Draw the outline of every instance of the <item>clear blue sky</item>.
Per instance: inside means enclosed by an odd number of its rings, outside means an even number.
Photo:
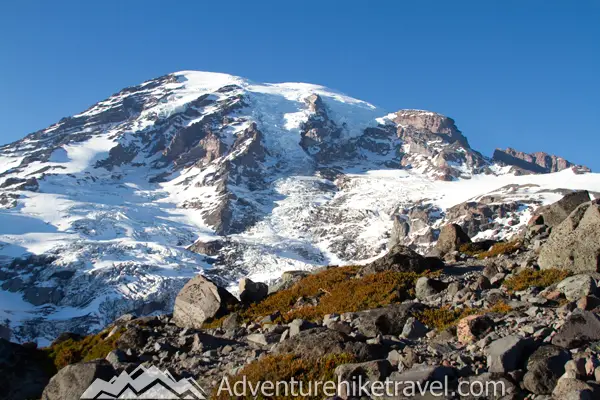
[[[323,84],[392,111],[403,108],[427,109],[452,116],[475,148],[490,156],[494,148],[512,146],[524,151],[547,151],[600,170],[600,2],[592,0],[570,1],[331,1],[148,1],[121,0],[117,1],[3,1],[0,11],[0,142],[9,142],[80,111],[120,89],[166,73],[187,69],[226,72],[259,81],[299,81]]]

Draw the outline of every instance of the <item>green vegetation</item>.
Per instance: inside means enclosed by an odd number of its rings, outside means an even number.
[[[570,272],[565,270],[553,269],[540,270],[526,269],[518,274],[509,278],[504,281],[503,286],[511,293],[527,289],[533,287],[545,288],[552,285],[560,282],[570,276]]]
[[[233,388],[235,383],[242,380],[245,377],[248,382],[255,385],[259,382],[290,382],[292,378],[299,382],[303,382],[304,388],[308,388],[308,382],[319,382],[334,381],[334,371],[337,366],[349,363],[357,362],[353,356],[348,354],[332,354],[316,359],[309,359],[293,354],[286,354],[284,355],[270,355],[262,358],[247,365],[236,375],[229,380],[230,387]],[[291,396],[285,396],[273,397],[271,398],[284,400],[291,399],[319,399],[323,397],[295,397]],[[226,400],[231,398],[228,393],[222,393],[218,397],[216,389],[213,394],[213,398]],[[260,395],[255,397],[250,395],[244,398],[251,399],[266,399]]]

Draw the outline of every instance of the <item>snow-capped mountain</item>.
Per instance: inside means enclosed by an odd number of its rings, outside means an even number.
[[[389,242],[402,242],[424,250],[436,239],[439,226],[449,219],[468,226],[472,237],[501,239],[517,233],[536,207],[557,200],[565,189],[585,189],[600,192],[600,176],[562,160],[551,159],[550,171],[563,171],[542,175],[522,162],[526,155],[490,159],[473,150],[452,119],[429,111],[403,110],[391,113],[324,87],[301,83],[263,84],[224,74],[188,71],[168,75],[123,90],[83,112],[0,148],[0,321],[7,321],[16,340],[36,339],[44,343],[64,331],[89,331],[103,326],[126,311],[145,315],[157,311],[170,311],[179,288],[193,275],[204,272],[232,284],[243,275],[268,282],[286,270],[309,269],[319,265],[363,262],[383,254]],[[486,213],[465,212],[471,203],[486,205]]]

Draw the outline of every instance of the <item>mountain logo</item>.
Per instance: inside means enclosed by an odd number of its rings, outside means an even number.
[[[109,382],[97,378],[81,397],[82,400],[101,399],[145,399],[149,400],[168,399],[177,399],[204,400],[206,395],[205,391],[191,378],[186,378],[176,381],[168,370],[162,371],[156,367],[152,366],[148,368],[141,365],[129,374],[125,370],[118,376],[113,377]]]

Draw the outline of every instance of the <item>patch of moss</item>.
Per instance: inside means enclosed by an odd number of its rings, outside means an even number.
[[[87,336],[80,340],[69,339],[52,346],[43,349],[56,368],[58,370],[67,365],[83,361],[88,361],[99,358],[105,358],[111,350],[116,349],[116,342],[125,330],[123,327],[111,336],[107,338],[109,331],[100,332],[99,334]]]
[[[278,310],[281,314],[281,319],[285,322],[298,318],[309,320],[317,320],[327,314],[353,312],[385,306],[414,296],[414,286],[418,278],[429,273],[418,274],[413,272],[396,272],[388,271],[357,278],[358,266],[332,268],[309,276],[296,283],[292,288],[278,292],[259,303],[251,306],[241,314],[245,320],[255,320],[263,316],[272,314]],[[299,298],[314,298],[319,297],[318,305],[307,305],[300,307],[294,307]]]
[[[545,288],[554,284],[558,283],[572,274],[568,271],[557,269],[534,270],[530,269],[526,269],[518,274],[509,278],[504,281],[503,286],[511,293],[527,289],[531,287]]]
[[[357,361],[351,354],[332,354],[316,359],[309,359],[293,354],[284,355],[269,355],[247,365],[236,375],[229,380],[230,388],[234,387],[235,383],[241,381],[245,378],[253,387],[259,382],[290,382],[292,378],[303,383],[304,392],[308,391],[308,382],[321,382],[334,381],[334,371],[337,366]],[[293,396],[289,393],[269,398],[285,400],[290,399],[322,399],[323,395],[317,397],[305,396]],[[213,399],[223,400],[231,398],[228,392],[218,393],[218,387],[213,393]],[[238,397],[244,399],[266,399],[261,395],[256,396]]]

